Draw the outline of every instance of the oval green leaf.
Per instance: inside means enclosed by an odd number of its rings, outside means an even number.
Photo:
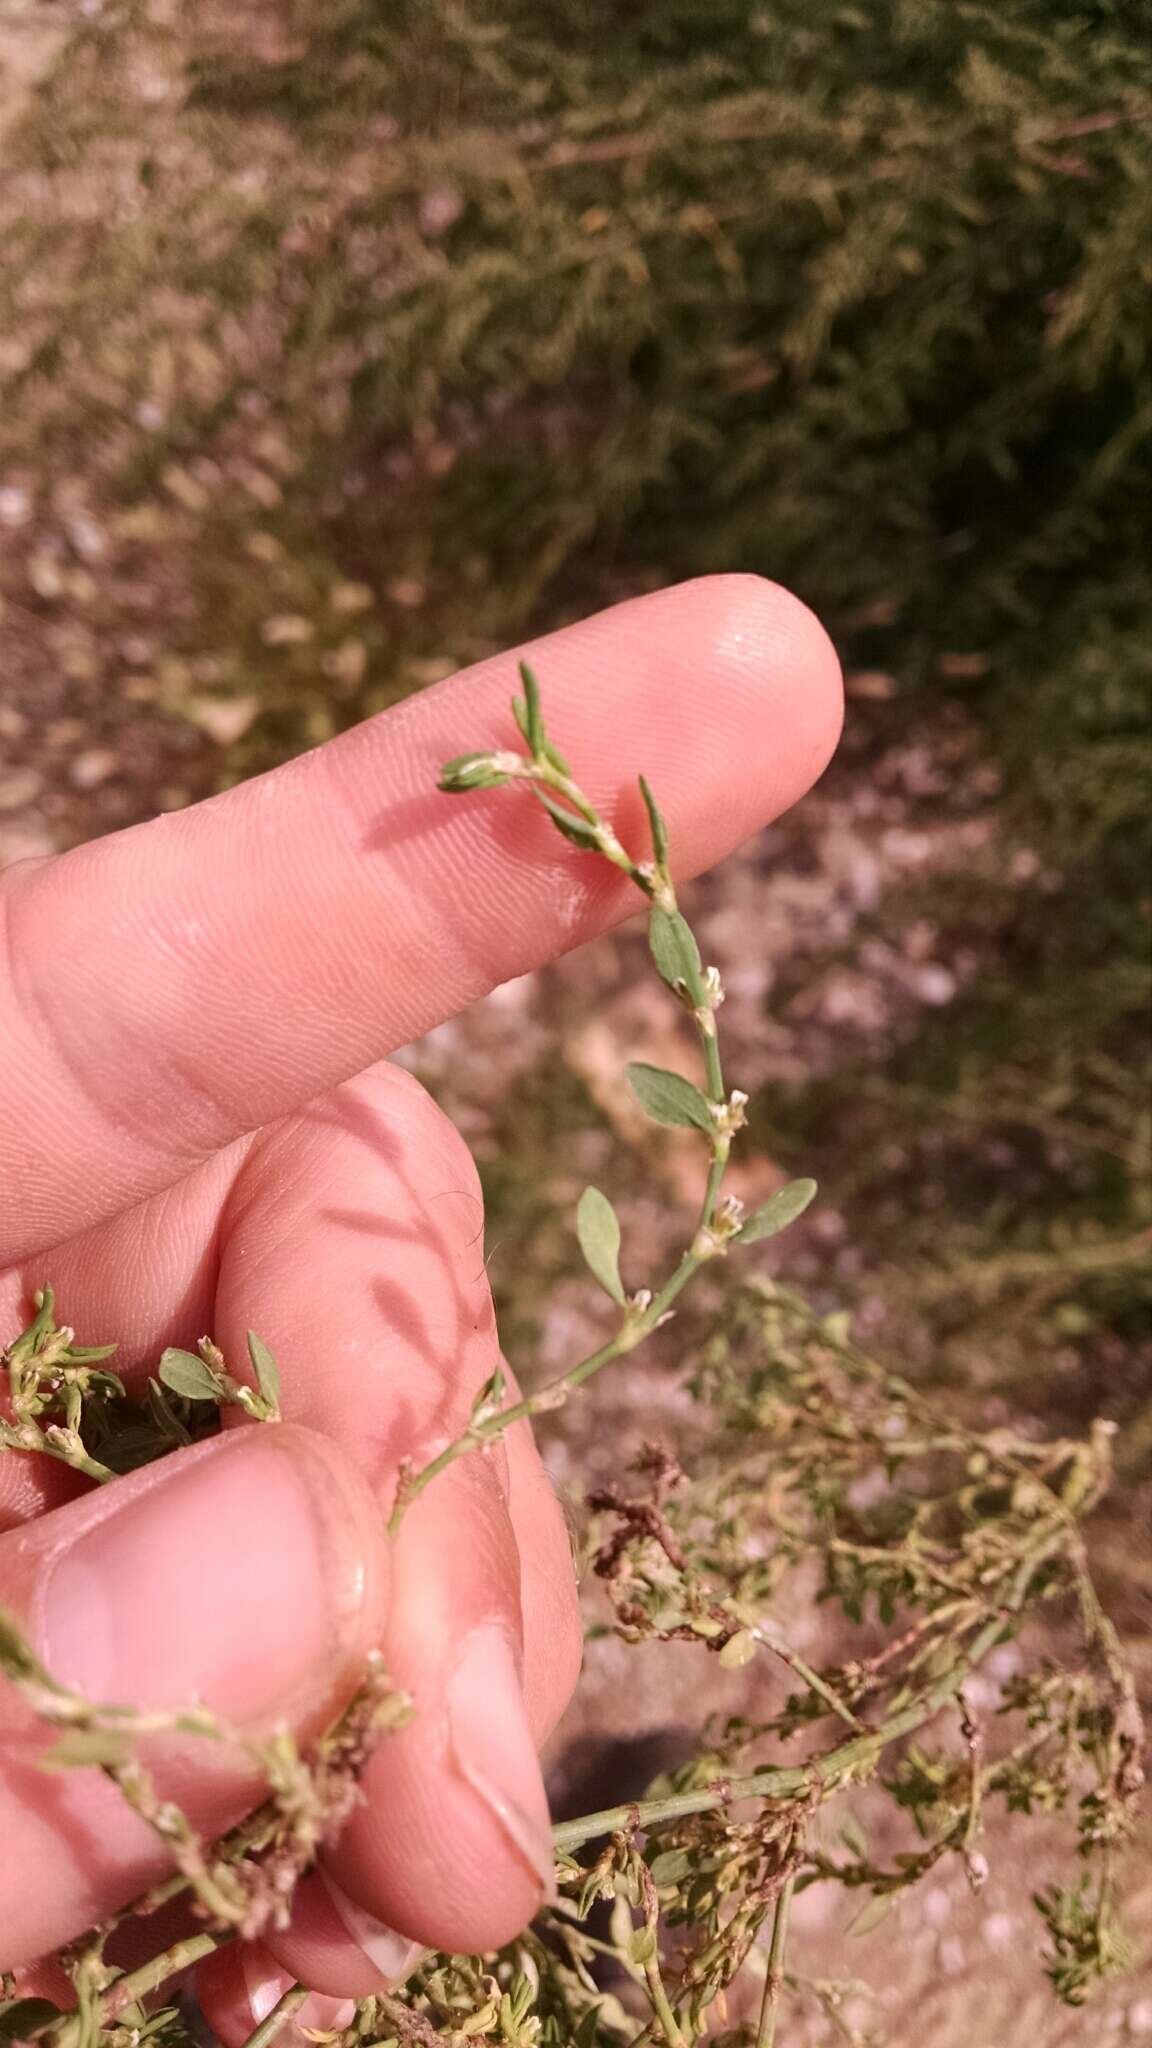
[[[652,911],[649,922],[649,943],[653,959],[662,978],[672,988],[680,981],[694,994],[700,986],[702,965],[697,943],[689,925],[679,912],[670,913],[656,906]]]
[[[895,1903],[895,1894],[891,1892],[874,1894],[850,1924],[848,1931],[855,1935],[862,1936],[872,1931],[885,1919]]]
[[[626,1305],[626,1297],[619,1271],[619,1255],[621,1239],[620,1224],[612,1204],[599,1189],[590,1185],[582,1194],[577,1210],[577,1231],[582,1252],[590,1270],[611,1298],[621,1307]]]
[[[639,778],[639,785],[648,815],[651,833],[654,860],[658,868],[667,869],[669,849],[666,825],[649,785],[642,774]]]
[[[254,1331],[248,1330],[247,1335],[247,1345],[252,1364],[256,1374],[259,1390],[271,1410],[278,1416],[280,1409],[281,1385],[280,1375],[276,1359],[267,1344]]]
[[[544,750],[545,737],[538,682],[534,672],[528,664],[522,661],[518,665],[525,698],[513,700],[513,711],[522,734],[529,747],[534,758],[538,758]]]
[[[132,1755],[132,1743],[127,1733],[108,1729],[89,1729],[77,1728],[68,1731],[39,1758],[39,1767],[54,1769],[119,1766],[128,1762]]]
[[[738,1631],[726,1642],[718,1654],[719,1664],[726,1670],[740,1669],[753,1660],[757,1653],[757,1641],[754,1631],[746,1628]]]
[[[817,1193],[817,1183],[811,1178],[802,1178],[788,1183],[764,1204],[750,1215],[737,1235],[736,1242],[753,1243],[772,1237],[787,1228],[807,1209]]]
[[[159,1378],[166,1387],[186,1399],[197,1401],[220,1401],[222,1390],[221,1382],[208,1365],[198,1355],[176,1348],[169,1348],[162,1353],[158,1369]]]
[[[599,850],[599,828],[559,803],[545,791],[536,786],[534,793],[538,800],[549,814],[558,830],[568,839],[583,850]]]
[[[655,1121],[667,1125],[696,1128],[709,1133],[714,1129],[714,1121],[709,1103],[699,1088],[676,1073],[642,1062],[630,1062],[627,1069],[629,1081],[643,1108]]]

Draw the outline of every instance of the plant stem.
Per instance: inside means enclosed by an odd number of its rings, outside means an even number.
[[[785,1641],[759,1627],[752,1632],[767,1650],[781,1659],[812,1692],[822,1699],[831,1712],[856,1732],[864,1732],[864,1725],[832,1688],[813,1667]]]
[[[953,1698],[1003,1633],[1007,1619],[1022,1607],[1030,1582],[1046,1557],[1065,1540],[1065,1531],[1048,1528],[1020,1562],[1005,1606],[989,1617],[966,1650],[958,1653],[957,1662],[918,1697],[876,1729],[867,1731],[800,1766],[771,1768],[712,1787],[607,1809],[558,1825],[554,1830],[555,1849],[564,1854],[602,1835],[717,1810],[745,1799],[785,1799],[816,1790],[827,1792],[849,1773],[871,1764],[891,1742],[922,1727]]]
[[[756,2039],[756,2048],[774,2048],[781,1990],[783,1985],[788,1923],[795,1880],[793,1873],[789,1873],[782,1885],[775,1901],[767,1971]]]
[[[159,1988],[171,1978],[212,1953],[236,1937],[234,1929],[220,1932],[205,1932],[184,1938],[132,1972],[117,1978],[100,1999],[100,2015],[102,2022],[112,2019],[125,2008]],[[65,2024],[42,2037],[51,2042],[53,2048],[80,2048],[83,2037],[81,2015],[75,2012],[65,2016]]]
[[[503,1435],[511,1425],[562,1405],[568,1394],[648,1337],[697,1270],[724,1245],[708,1242],[730,1153],[733,1124],[719,1125],[709,1135],[710,1164],[693,1241],[668,1279],[642,1311],[632,1304],[614,1338],[533,1394],[472,1424],[417,1473],[408,1476],[399,1490],[386,1528],[394,1538],[410,1502],[459,1457]],[[656,909],[670,917],[679,915],[675,889],[667,864],[663,830],[646,785],[641,784],[652,817],[654,862],[646,866],[636,862],[569,773],[551,756],[540,724],[541,744],[520,761],[499,759],[502,777],[560,796],[596,835],[594,851],[624,873]],[[686,966],[687,981],[677,981],[676,990],[690,1009],[704,1059],[707,1100],[721,1111],[727,1102],[714,1013],[720,997],[719,984],[702,974],[697,961]],[[526,692],[536,695],[535,680],[526,676]]]
[[[664,1985],[657,1956],[653,1956],[642,1966],[645,1980],[652,2006],[667,2048],[687,2048],[684,2036],[677,2022]]]
[[[309,1994],[304,1985],[294,1984],[287,1989],[272,2009],[244,2043],[244,2048],[267,2048],[304,2002]]]
[[[38,1452],[64,1464],[101,1484],[109,1482],[116,1476],[111,1469],[82,1450],[72,1450],[53,1443],[35,1424],[37,1440],[33,1443],[23,1442],[18,1431],[6,1425],[0,1425],[0,1447]]]
[[[683,1289],[707,1260],[707,1253],[690,1248],[643,1312],[631,1314],[612,1339],[543,1387],[476,1424],[452,1442],[407,1482],[388,1520],[388,1534],[395,1536],[409,1504],[441,1473],[463,1455],[501,1437],[514,1423],[561,1406],[568,1393],[638,1346],[652,1332]],[[706,1226],[715,1210],[714,1176],[716,1188],[720,1180],[714,1165],[698,1229]]]

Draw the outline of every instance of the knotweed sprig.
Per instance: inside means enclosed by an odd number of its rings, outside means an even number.
[[[597,1187],[587,1187],[577,1209],[577,1234],[589,1269],[622,1315],[610,1340],[533,1393],[507,1404],[505,1376],[498,1370],[479,1392],[466,1430],[420,1470],[402,1474],[390,1523],[394,1534],[409,1502],[461,1455],[499,1439],[513,1423],[561,1407],[573,1390],[634,1349],[671,1316],[677,1298],[706,1263],[727,1253],[733,1244],[751,1244],[778,1234],[801,1214],[817,1193],[814,1180],[794,1180],[746,1218],[740,1202],[721,1193],[734,1137],[745,1124],[746,1093],[725,1085],[716,1016],[725,995],[718,969],[704,965],[695,936],[680,908],[671,871],[668,828],[647,780],[638,778],[651,836],[651,857],[637,861],[574,778],[570,767],[546,730],[537,678],[528,664],[519,664],[523,693],[511,706],[527,749],[465,753],[444,764],[439,787],[448,794],[467,794],[521,784],[533,795],[565,839],[624,873],[649,904],[648,943],[659,975],[693,1022],[703,1060],[704,1088],[677,1073],[643,1062],[630,1062],[627,1075],[640,1105],[657,1124],[696,1130],[705,1142],[707,1164],[705,1186],[692,1237],[672,1271],[658,1286],[627,1293],[620,1273],[621,1227],[613,1205]]]
[[[170,1347],[161,1354],[157,1377],[149,1379],[144,1402],[130,1401],[121,1378],[102,1364],[116,1352],[117,1345],[79,1346],[72,1327],[56,1323],[54,1289],[47,1283],[33,1295],[35,1314],[27,1327],[0,1352],[0,1394],[6,1391],[10,1420],[0,1416],[0,1447],[45,1455],[64,1463],[101,1485],[129,1469],[191,1442],[201,1422],[209,1425],[222,1407],[234,1404],[255,1421],[277,1421],[280,1416],[280,1375],[272,1351],[253,1330],[246,1339],[256,1387],[237,1381],[228,1371],[222,1352],[209,1337],[201,1337],[196,1354]]]
[[[91,1347],[77,1346],[73,1328],[56,1324],[53,1288],[46,1286],[34,1295],[35,1316],[24,1331],[0,1352],[0,1368],[7,1377],[11,1421],[0,1419],[0,1447],[44,1454],[68,1465],[101,1484],[115,1476],[112,1470],[92,1454],[83,1437],[85,1404],[125,1395],[123,1384],[115,1373],[102,1369],[102,1362],[114,1354],[115,1344]]]
[[[1048,1937],[1047,1970],[1058,1996],[1075,2005],[1124,1958],[1115,1873],[1142,1782],[1140,1714],[1121,1642],[1091,1583],[1080,1523],[1110,1482],[1111,1426],[1097,1424],[1085,1441],[1042,1442],[965,1428],[856,1346],[844,1314],[820,1315],[789,1289],[759,1277],[732,1295],[697,1354],[687,1389],[709,1414],[690,1472],[663,1446],[646,1446],[633,1466],[645,1482],[635,1491],[604,1485],[592,1497],[587,1552],[624,1642],[694,1643],[734,1670],[762,1653],[787,1666],[796,1687],[757,1725],[736,1715],[701,1737],[700,1754],[637,1799],[561,1823],[554,1831],[560,1898],[536,1926],[495,1957],[426,1956],[403,1991],[360,2001],[350,2026],[319,2038],[323,2047],[691,2048],[724,2026],[727,1994],[744,1999],[748,2023],[723,2038],[774,2048],[786,1999],[808,1997],[838,2026],[843,1987],[786,1968],[791,1898],[817,1882],[866,1897],[854,1929],[863,1934],[905,1888],[949,1862],[976,1888],[988,1868],[979,1844],[989,1805],[1072,1814],[1084,1879],[1037,1896]],[[150,2013],[143,2001],[223,1943],[283,1921],[294,1886],[351,1806],[371,1746],[409,1711],[375,1660],[343,1718],[305,1757],[286,1733],[247,1743],[206,1709],[149,1713],[92,1703],[53,1680],[15,1625],[0,1616],[0,1669],[57,1737],[44,1763],[101,1769],[164,1843],[174,1874],[61,1957],[76,1999],[67,2013],[0,1983],[0,2046],[17,2038],[63,2048],[192,2048],[177,2007]],[[620,1220],[599,1188],[585,1189],[575,1219],[584,1259],[619,1315],[609,1340],[538,1391],[511,1404],[499,1370],[476,1395],[467,1429],[419,1471],[402,1473],[389,1523],[455,1459],[494,1442],[514,1421],[552,1408],[655,1331],[703,1265],[785,1228],[813,1199],[814,1182],[795,1180],[747,1218],[722,1187],[746,1099],[725,1082],[715,1016],[724,995],[677,904],[664,818],[642,779],[652,856],[636,861],[582,790],[546,731],[535,676],[525,666],[514,713],[527,750],[467,754],[446,765],[440,786],[454,794],[522,783],[566,839],[624,873],[645,899],[654,966],[696,1030],[704,1085],[640,1062],[628,1069],[638,1101],[657,1122],[696,1130],[705,1150],[703,1195],[686,1247],[657,1286],[625,1290]],[[79,1348],[44,1288],[31,1325],[4,1351],[12,1419],[0,1425],[0,1446],[46,1452],[101,1481],[187,1441],[229,1403],[260,1422],[279,1418],[279,1375],[270,1351],[250,1332],[251,1385],[234,1378],[215,1344],[164,1353],[142,1409],[100,1364],[112,1347]],[[261,1807],[218,1843],[203,1842],[138,1761],[136,1741],[163,1732],[241,1744],[259,1763],[269,1791]],[[1078,1667],[1024,1654],[981,1723],[971,1677],[1042,1602],[1075,1616],[1083,1639]],[[820,1669],[788,1642],[776,1618],[793,1572],[809,1590],[816,1567],[821,1597],[839,1608],[840,1666]],[[111,1931],[184,1895],[208,1924],[127,1973],[106,1960]],[[246,2045],[268,2048],[305,2000],[294,1984]],[[854,1793],[887,1801],[884,1846],[871,1849]],[[912,1816],[917,1846],[894,1853],[886,1837]],[[626,1988],[619,1999],[593,1972],[607,1957]],[[597,1900],[612,1904],[608,1939],[587,1919]],[[836,1797],[841,1825],[833,1841],[823,1809]]]

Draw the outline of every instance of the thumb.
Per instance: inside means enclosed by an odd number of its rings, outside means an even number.
[[[382,1629],[385,1549],[380,1515],[364,1482],[334,1447],[307,1428],[252,1425],[164,1460],[0,1538],[0,1602],[18,1622],[54,1679],[100,1703],[159,1709],[205,1703],[247,1738],[286,1725],[307,1741],[335,1717],[351,1697]],[[25,1966],[99,1922],[172,1870],[163,1844],[98,1768],[45,1771],[39,1761],[54,1735],[8,1680],[0,1681],[0,1971]],[[161,1797],[174,1800],[207,1840],[232,1827],[263,1795],[260,1769],[239,1745],[167,1733],[144,1742],[141,1755]]]

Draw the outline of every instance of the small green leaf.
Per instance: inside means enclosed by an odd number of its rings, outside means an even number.
[[[654,859],[658,868],[666,869],[669,855],[669,846],[666,826],[646,779],[642,774],[639,778],[639,784],[648,815],[651,831]]]
[[[772,1237],[785,1229],[807,1209],[817,1192],[817,1182],[808,1178],[802,1178],[788,1183],[764,1204],[750,1215],[737,1235],[738,1243],[753,1243]]]
[[[629,1943],[630,1960],[641,1966],[655,1958],[657,1951],[657,1935],[654,1927],[644,1926],[633,1931]]]
[[[597,2044],[602,2038],[600,2023],[601,2014],[604,2009],[601,2003],[597,2003],[585,2013],[571,2038],[571,2048],[597,2048]]]
[[[840,1839],[853,1856],[860,1862],[866,1862],[869,1854],[869,1846],[867,1836],[857,1816],[850,1812],[844,1815],[839,1830]]]
[[[247,1345],[251,1361],[256,1374],[259,1390],[274,1415],[279,1416],[280,1409],[281,1387],[280,1373],[273,1353],[256,1332],[249,1330],[247,1334]]]
[[[180,2015],[176,2006],[163,2007],[147,2017],[138,2003],[135,2007],[122,2008],[117,2016],[121,2026],[128,2022],[130,2015],[133,2034],[142,2042],[166,2031]]]
[[[149,1414],[160,1436],[174,1446],[189,1445],[193,1439],[183,1420],[169,1401],[164,1389],[156,1379],[150,1378],[148,1383],[147,1406]]]
[[[648,934],[651,953],[659,973],[669,987],[681,982],[694,997],[700,988],[702,965],[697,943],[689,925],[679,912],[671,913],[657,907],[651,911]]]
[[[757,1639],[752,1629],[740,1629],[728,1640],[718,1654],[719,1664],[726,1669],[739,1669],[751,1662],[757,1654]]]
[[[126,1398],[126,1389],[122,1380],[114,1372],[92,1371],[88,1376],[88,1390],[92,1393],[101,1393],[108,1397]],[[74,1354],[69,1354],[68,1363],[73,1363]]]
[[[127,1734],[106,1729],[77,1729],[67,1731],[39,1760],[41,1768],[58,1769],[85,1767],[118,1766],[130,1761],[132,1746]]]
[[[458,793],[481,789],[490,789],[503,786],[511,779],[506,773],[495,767],[490,753],[474,753],[456,757],[442,766],[438,786],[443,792]]]
[[[620,1224],[612,1204],[602,1192],[592,1185],[585,1189],[577,1208],[577,1231],[582,1252],[591,1271],[611,1298],[623,1308],[627,1302],[619,1271]]]
[[[891,1892],[874,1894],[850,1924],[849,1931],[856,1935],[864,1935],[871,1932],[886,1918],[894,1903],[895,1894]]]
[[[534,672],[528,664],[522,661],[518,665],[525,698],[513,700],[513,711],[522,734],[534,758],[538,759],[544,751],[545,737],[538,682]]]
[[[16,1681],[30,1680],[38,1684],[52,1684],[46,1671],[35,1656],[15,1620],[0,1608],[0,1670]]]
[[[628,1078],[641,1105],[654,1120],[662,1124],[696,1128],[710,1133],[715,1126],[709,1102],[698,1087],[679,1075],[644,1062],[630,1062],[627,1068]]]
[[[503,1404],[507,1383],[502,1369],[498,1367],[480,1389],[473,1403],[471,1413],[473,1421],[484,1414],[499,1411]]]
[[[63,2015],[61,2009],[42,1998],[28,1997],[0,2004],[0,2042],[11,2042],[32,2039],[40,2032],[59,2022]]]
[[[161,1355],[158,1370],[160,1381],[173,1392],[191,1401],[220,1401],[224,1391],[221,1381],[204,1360],[192,1353],[176,1348],[168,1348]]]
[[[655,1856],[650,1865],[650,1870],[654,1883],[658,1886],[666,1886],[678,1883],[692,1869],[692,1859],[688,1851],[681,1849],[675,1849],[662,1852]]]
[[[560,804],[545,791],[537,788],[533,792],[549,814],[557,828],[563,835],[583,850],[599,850],[599,828]]]

